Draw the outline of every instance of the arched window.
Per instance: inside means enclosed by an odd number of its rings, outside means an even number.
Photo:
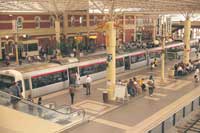
[[[80,25],[84,24],[83,23],[83,16],[80,16],[79,21]]]
[[[98,17],[96,16],[94,16],[94,23],[95,25],[98,24]]]
[[[55,27],[55,18],[52,16],[51,15],[49,20],[50,22],[50,26],[51,28]]]
[[[71,16],[70,21],[71,22],[71,26],[74,26],[75,22],[75,17],[73,16]]]
[[[35,28],[38,28],[36,29],[40,28],[40,18],[41,17],[37,16],[35,18]]]
[[[18,18],[17,16],[16,25],[17,29],[23,29],[23,17],[19,16]]]

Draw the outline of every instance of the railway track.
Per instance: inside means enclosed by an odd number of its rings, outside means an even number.
[[[189,119],[188,118],[185,122],[178,126],[176,126],[177,132],[178,133],[200,133],[200,112],[197,112],[199,113],[195,115]]]

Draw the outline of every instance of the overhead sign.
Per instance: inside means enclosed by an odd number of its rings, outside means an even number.
[[[112,54],[108,54],[107,56],[107,60],[108,62],[112,61]]]

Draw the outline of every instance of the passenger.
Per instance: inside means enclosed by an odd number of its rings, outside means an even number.
[[[136,94],[141,94],[142,93],[142,89],[141,89],[140,85],[139,85],[136,77],[133,77],[133,82],[134,88],[136,92]]]
[[[14,84],[9,88],[9,93],[14,96],[11,96],[11,100],[10,98],[11,101],[10,101],[13,107],[13,109],[18,109],[18,102],[20,101],[20,97],[22,97],[20,89],[17,85],[17,82],[12,83]]]
[[[151,69],[152,71],[155,67],[155,65],[152,61],[151,63]]]
[[[122,81],[120,80],[118,80],[117,83],[117,85],[122,85]]]
[[[158,62],[156,58],[155,57],[154,62],[155,67],[157,67]]]
[[[199,80],[199,70],[200,69],[196,68],[194,76],[195,82],[198,82]]]
[[[75,92],[75,88],[71,86],[69,86],[69,92],[71,99],[71,104],[74,104],[74,100]]]
[[[87,74],[86,83],[86,95],[90,95],[91,93],[90,92],[91,88],[92,78],[88,75]]]
[[[130,94],[131,96],[135,96],[136,93],[135,92],[133,83],[132,79],[130,79],[127,85],[127,90],[129,95]]]
[[[146,90],[146,88],[145,90],[146,86],[144,82],[144,78],[141,78],[139,84],[141,87],[143,92],[147,91]]]
[[[149,95],[152,96],[153,96],[153,94],[155,87],[154,80],[152,75],[151,74],[147,83],[149,87]]]
[[[40,107],[42,104],[42,97],[39,97],[38,100],[38,105],[40,105],[38,108],[38,113],[39,117],[42,117],[42,107]]]
[[[178,76],[182,76],[183,74],[183,69],[181,65],[179,65],[177,70]]]
[[[80,77],[78,73],[76,71],[75,78],[76,78],[75,81],[76,87],[79,87],[80,83]]]

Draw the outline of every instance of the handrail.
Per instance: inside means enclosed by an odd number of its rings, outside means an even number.
[[[5,98],[1,100],[5,100],[5,106],[8,106],[7,103],[9,99],[9,98],[13,97],[19,100],[19,103],[23,103],[27,105],[28,108],[28,113],[26,109],[18,107],[17,110],[21,111],[22,112],[27,113],[31,115],[38,116],[36,112],[36,114],[32,111],[29,110],[31,108],[35,110],[36,109],[38,109],[38,112],[41,108],[42,115],[43,114],[48,117],[48,116],[53,114],[53,117],[49,118],[47,118],[50,121],[57,123],[59,123],[60,120],[67,120],[71,123],[69,123],[65,125],[70,125],[75,123],[83,121],[85,118],[85,111],[81,109],[73,112],[67,113],[60,112],[56,110],[47,108],[47,107],[39,105],[27,100],[27,99],[20,98],[13,95],[9,94],[5,92],[0,91],[0,98],[3,97]],[[45,119],[46,119],[46,117],[43,117],[39,115],[40,118]],[[4,105],[3,102],[2,105]],[[9,104],[10,106],[10,101]],[[75,114],[77,115],[74,115]]]

